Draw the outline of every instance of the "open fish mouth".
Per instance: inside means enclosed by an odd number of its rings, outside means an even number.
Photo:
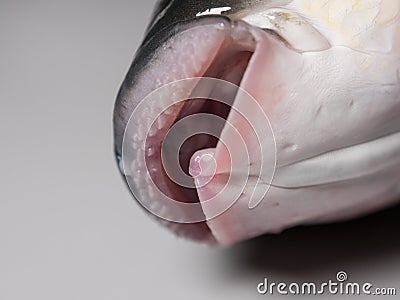
[[[335,47],[310,24],[295,21],[310,39],[305,43],[292,32],[258,28],[242,21],[235,21],[222,17],[205,17],[186,23],[179,23],[161,34],[165,40],[149,54],[140,53],[121,89],[117,101],[114,118],[116,151],[120,169],[132,193],[142,206],[160,221],[179,235],[198,240],[227,245],[265,233],[277,233],[288,227],[303,224],[337,221],[361,215],[398,202],[400,198],[400,119],[400,101],[399,56],[386,53],[374,53],[377,59],[371,59],[371,54],[340,45]],[[280,16],[281,10],[271,12]]]
[[[272,131],[267,117],[261,107],[254,98],[243,90],[239,93],[241,84],[257,46],[257,39],[265,34],[260,30],[254,35],[255,29],[243,22],[232,22],[224,18],[202,18],[188,28],[183,24],[176,35],[163,45],[163,53],[155,55],[153,66],[143,71],[143,81],[157,80],[144,85],[150,93],[136,105],[126,124],[120,154],[120,166],[135,197],[149,212],[163,220],[179,234],[202,240],[213,241],[214,237],[206,223],[207,219],[216,217],[230,207],[240,195],[230,194],[231,202],[212,216],[205,216],[203,209],[205,204],[200,204],[197,188],[203,186],[213,178],[224,178],[226,185],[232,172],[231,160],[240,159],[250,166],[250,151],[255,160],[261,160],[261,143],[259,136],[263,135],[264,144],[270,148],[269,175],[271,181],[275,165],[275,145]],[[205,174],[207,167],[202,166],[201,158],[209,157],[215,163],[214,156],[217,149],[221,152],[218,156],[224,156],[223,165],[214,166],[212,174]],[[250,123],[249,119],[258,118],[261,128],[241,125],[242,136],[226,119],[235,114],[235,122]],[[222,132],[228,127],[235,131],[239,137],[231,142],[221,140]],[[247,102],[247,109],[239,112],[234,103],[237,98]],[[242,192],[251,170],[249,170],[241,174]],[[242,152],[236,151],[232,158],[228,147],[242,146]],[[254,136],[257,144],[252,152],[248,147],[245,140],[250,144]],[[278,42],[282,43],[278,36],[270,36]],[[160,72],[155,76],[151,76],[152,72]],[[264,140],[269,136],[269,143]],[[238,185],[238,177],[234,183]],[[249,131],[253,131],[252,137]]]

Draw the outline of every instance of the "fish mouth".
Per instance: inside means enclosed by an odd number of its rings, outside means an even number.
[[[371,73],[364,80],[378,83],[372,87],[356,82],[351,85],[352,92],[335,101],[333,87],[342,87],[345,79],[352,80],[359,69],[355,66],[344,78],[337,72],[340,68],[329,63],[343,60],[342,66],[366,59],[366,54],[355,52],[345,47],[336,47],[326,50],[327,44],[306,54],[276,35],[241,21],[234,21],[221,17],[208,17],[176,25],[158,47],[144,55],[147,44],[143,45],[120,91],[115,107],[114,122],[116,152],[121,171],[134,197],[156,219],[179,235],[195,240],[228,245],[236,241],[268,232],[279,232],[283,229],[313,219],[319,219],[322,214],[338,217],[341,211],[349,210],[349,215],[358,215],[357,211],[371,210],[388,202],[389,198],[379,204],[367,206],[361,210],[355,207],[365,201],[372,203],[375,197],[387,196],[385,188],[391,188],[394,178],[388,169],[380,175],[378,171],[388,166],[382,162],[394,157],[398,144],[397,135],[377,142],[377,148],[370,144],[358,148],[352,146],[390,134],[392,129],[398,127],[394,117],[399,105],[391,97],[374,112],[359,104],[355,97],[379,87],[381,80]],[[197,153],[215,151],[215,161],[226,164],[222,140],[236,140],[232,132],[226,129],[237,115],[233,107],[242,111],[248,110],[251,122],[257,127],[274,124],[274,143],[270,143],[268,130],[264,128],[262,145],[255,143],[254,136],[248,135],[244,125],[236,121],[240,126],[251,161],[234,160],[235,170],[230,172],[228,163],[214,174],[242,175],[241,171],[250,166],[249,187],[258,185],[261,178],[260,190],[274,186],[259,210],[250,211],[249,189],[242,193],[243,197],[221,217],[215,218],[220,206],[232,200],[236,187],[229,184],[229,191],[218,198],[213,207],[206,205],[213,188],[221,186],[218,178],[204,188],[200,186],[192,163]],[[168,143],[169,134],[184,120],[198,114],[213,115],[225,121],[213,135],[202,133],[195,134],[181,143]],[[243,90],[261,105],[263,113],[270,113],[271,121],[261,120],[240,96]],[[268,171],[254,174],[254,168],[261,160],[275,158],[273,178],[268,178]],[[385,100],[387,95],[396,92],[396,84],[391,84],[381,92],[373,92],[374,99],[363,99],[373,105],[377,99]],[[206,79],[227,82],[236,88],[225,91],[211,86],[204,88],[203,84]],[[181,185],[170,176],[177,169],[190,178],[191,185]],[[364,151],[355,165],[353,154],[367,147],[370,151]],[[320,198],[334,199],[321,208],[316,201]],[[309,205],[293,205],[288,198],[297,198]],[[394,151],[382,153],[382,141]],[[301,105],[313,99],[317,100],[305,110]],[[304,100],[299,92],[304,87],[309,95]],[[213,100],[220,97],[228,99],[224,104]],[[310,76],[314,74],[329,74],[327,78]],[[348,204],[341,199],[351,196],[353,201]],[[371,169],[373,165],[382,165],[380,169]],[[332,75],[324,69],[330,66]],[[366,174],[365,169],[374,172]],[[326,118],[328,107],[330,116]],[[324,143],[314,143],[321,139]],[[371,157],[376,157],[371,165]],[[358,184],[350,184],[357,179]]]
[[[197,78],[196,84],[188,86],[179,103],[172,103],[168,100],[169,95],[161,93],[163,98],[144,105],[144,112],[137,117],[136,124],[143,124],[134,127],[133,131],[127,134],[129,130],[125,130],[123,144],[133,148],[129,143],[141,142],[145,147],[133,146],[136,154],[143,152],[144,162],[140,163],[138,158],[133,164],[123,159],[123,149],[117,149],[121,169],[135,198],[151,213],[164,219],[166,215],[171,217],[168,221],[160,220],[179,235],[196,240],[201,240],[213,243],[214,239],[199,205],[196,214],[203,219],[192,222],[185,222],[185,209],[166,212],[167,208],[157,200],[154,191],[181,203],[201,203],[193,180],[192,187],[181,186],[170,178],[170,168],[179,168],[190,177],[190,164],[192,156],[199,150],[217,147],[223,126],[212,136],[205,133],[194,135],[187,139],[177,153],[170,152],[165,145],[165,139],[173,126],[191,115],[202,114],[214,115],[226,121],[230,114],[237,94],[257,46],[257,41],[253,31],[266,35],[268,34],[241,21],[232,21],[225,18],[208,17],[196,20],[194,25],[180,25],[181,29],[159,49],[135,81],[136,86],[121,91],[119,99],[130,99],[131,107],[126,103],[119,106],[127,110],[134,110],[145,96],[171,83],[188,78]],[[201,78],[210,78],[229,83],[234,87],[224,91],[216,90],[209,86],[207,94],[202,93],[202,97],[192,97],[199,94],[199,89],[204,89]],[[132,115],[127,121],[117,117],[128,115],[125,111],[115,113],[115,123],[121,122],[121,127],[128,128]],[[167,166],[174,155],[179,155],[179,166]],[[147,174],[147,181],[132,174]],[[162,105],[160,114],[153,112],[153,108]],[[164,70],[155,77],[155,70]],[[225,102],[215,101],[216,98],[224,98]],[[116,133],[117,144],[120,133]],[[132,142],[125,142],[133,136]],[[183,220],[177,222],[172,220]]]

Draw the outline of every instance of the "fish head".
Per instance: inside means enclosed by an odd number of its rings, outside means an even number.
[[[114,112],[115,150],[120,169],[133,195],[149,213],[179,235],[222,245],[229,245],[266,233],[278,233],[286,228],[298,225],[339,221],[369,213],[398,202],[400,198],[400,67],[400,0],[350,1],[330,0],[184,1],[159,1],[142,44],[118,94]]]

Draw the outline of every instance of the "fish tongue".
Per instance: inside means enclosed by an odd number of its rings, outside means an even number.
[[[265,232],[265,222],[262,209],[249,209],[257,206],[266,196],[275,169],[275,142],[266,113],[279,98],[279,90],[274,89],[274,73],[269,66],[272,60],[280,59],[283,66],[298,58],[297,54],[287,48],[281,43],[269,35],[257,29],[251,29],[253,35],[257,42],[255,51],[246,70],[232,108],[216,148],[203,150],[195,153],[192,157],[190,164],[191,175],[195,178],[197,191],[208,225],[217,241],[223,245],[230,245],[241,240],[247,239]]]

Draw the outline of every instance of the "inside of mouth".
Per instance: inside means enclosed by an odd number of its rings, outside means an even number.
[[[253,54],[251,51],[247,50],[241,45],[229,39],[225,44],[220,51],[211,65],[202,77],[207,78],[214,78],[227,81],[239,87],[250,60]],[[228,95],[222,91],[210,90],[210,98],[198,98],[186,100],[183,107],[174,123],[174,124],[188,116],[202,113],[215,115],[225,120],[227,120],[237,93],[237,88],[234,92],[229,90]],[[180,166],[185,173],[189,176],[189,166],[191,158],[197,151],[210,148],[216,148],[219,141],[219,137],[222,131],[220,131],[217,136],[213,136],[206,134],[198,134],[187,139],[180,149],[179,156]],[[178,200],[184,202],[200,202],[196,189],[190,188],[175,187],[181,196]],[[215,99],[222,99],[226,102],[222,102]]]
[[[253,53],[239,48],[236,44],[228,48],[221,51],[203,77],[208,78],[215,78],[227,81],[239,87]],[[220,91],[210,90],[210,98],[198,98],[186,100],[184,105],[174,124],[186,117],[196,114],[211,114],[217,116],[222,119],[227,120],[237,93],[237,89],[228,91]],[[210,148],[216,148],[222,131],[218,130],[217,136],[213,136],[208,134],[197,134],[187,139],[180,149],[179,155],[180,167],[189,176],[189,169],[190,159],[197,151]],[[195,189],[182,188],[182,192],[186,202],[199,202],[199,198]]]
[[[203,98],[187,99],[178,114],[171,127],[184,118],[196,114],[203,113],[215,115],[227,121],[238,90],[254,51],[254,46],[247,43],[241,43],[231,37],[227,37],[215,58],[205,73],[200,77],[207,78],[214,78],[223,80],[231,83],[238,87],[237,89],[228,91],[212,90],[209,91],[209,98]],[[185,174],[189,175],[189,166],[191,158],[197,151],[210,148],[216,148],[222,129],[217,136],[212,136],[205,134],[197,134],[187,139],[183,144],[179,152],[179,159],[180,167]],[[160,184],[155,179],[154,182],[160,190],[168,195],[176,201],[187,203],[193,203],[200,202],[196,189],[192,188],[182,187],[169,178],[165,169],[165,165],[161,165],[164,181]],[[202,239],[202,235],[209,237],[211,233],[206,222],[195,224],[197,233],[191,230],[191,234],[196,234],[195,239]],[[225,103],[211,99],[223,98]],[[160,151],[167,151],[160,146]]]

